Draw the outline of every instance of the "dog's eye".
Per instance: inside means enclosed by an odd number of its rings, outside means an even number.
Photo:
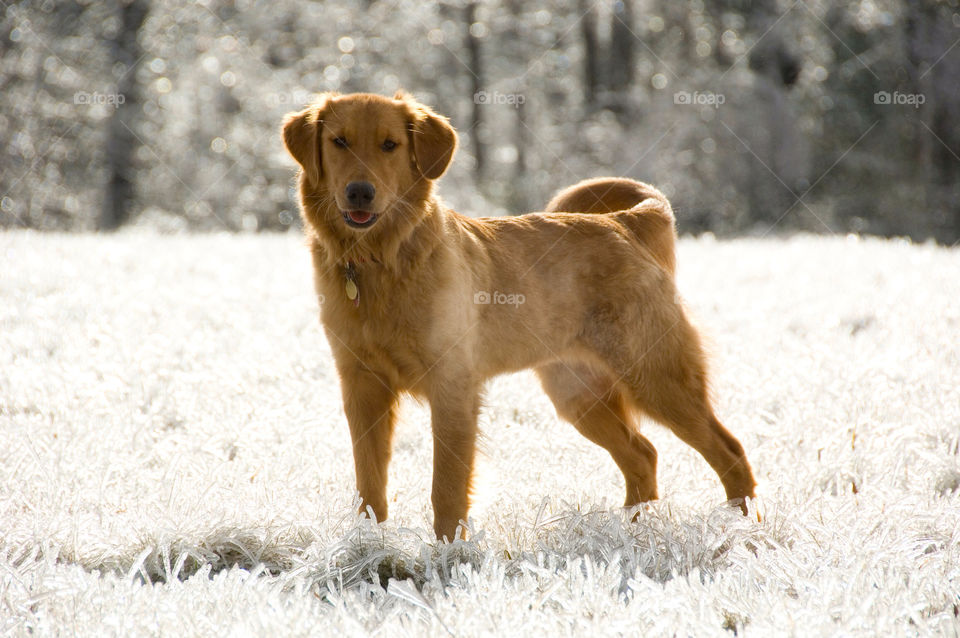
[[[336,137],[338,138],[334,138],[333,143],[337,146],[341,148],[347,148],[348,144],[346,140],[345,139],[341,137]]]
[[[395,149],[398,144],[390,139],[385,140],[381,146],[382,150],[386,152],[389,152]]]

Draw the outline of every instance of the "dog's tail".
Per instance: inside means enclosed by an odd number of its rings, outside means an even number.
[[[549,212],[609,213],[629,210],[632,214],[621,219],[649,250],[658,263],[672,275],[676,272],[675,243],[676,237],[675,220],[671,206],[665,195],[652,185],[625,178],[604,177],[585,180],[561,190],[550,200],[545,210]]]

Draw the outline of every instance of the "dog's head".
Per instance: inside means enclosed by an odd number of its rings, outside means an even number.
[[[302,168],[301,194],[309,222],[332,230],[362,233],[377,224],[385,229],[400,222],[390,217],[404,217],[423,209],[422,201],[431,195],[433,182],[443,174],[451,161],[457,142],[456,133],[444,117],[438,115],[402,91],[391,98],[373,94],[326,94],[302,111],[286,115],[282,132],[286,148]]]

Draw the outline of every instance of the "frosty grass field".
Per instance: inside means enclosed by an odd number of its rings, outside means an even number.
[[[622,477],[609,456],[559,420],[530,372],[491,381],[481,422],[484,435],[470,541],[438,546],[430,536],[431,443],[427,408],[405,402],[390,477],[391,519],[378,527],[356,516],[351,449],[330,352],[318,322],[307,251],[298,236],[58,236],[13,232],[0,236],[0,633],[51,635],[526,635],[773,635],[836,636],[958,635],[960,622],[960,251],[893,241],[806,237],[772,240],[683,239],[679,249],[679,289],[710,339],[718,414],[745,445],[759,481],[761,523],[723,506],[720,482],[702,459],[657,425],[642,426],[660,450],[660,501],[641,510],[635,523],[622,510]]]

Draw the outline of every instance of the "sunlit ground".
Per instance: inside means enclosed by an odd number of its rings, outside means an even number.
[[[758,478],[762,523],[727,510],[717,478],[696,454],[654,424],[643,426],[660,451],[660,501],[641,511],[635,523],[620,511],[622,480],[610,457],[561,422],[529,373],[494,379],[487,394],[472,541],[441,547],[431,542],[429,500],[431,452],[427,409],[413,402],[405,404],[391,469],[391,520],[376,528],[354,516],[352,456],[330,352],[319,326],[306,249],[295,235],[163,237],[129,233],[105,237],[6,233],[0,241],[0,631],[35,633],[211,635],[490,635],[494,633],[628,635],[951,635],[959,630],[960,590],[960,252],[902,242],[813,237],[739,241],[682,240],[679,252],[680,290],[711,340],[717,412],[746,448]]]

